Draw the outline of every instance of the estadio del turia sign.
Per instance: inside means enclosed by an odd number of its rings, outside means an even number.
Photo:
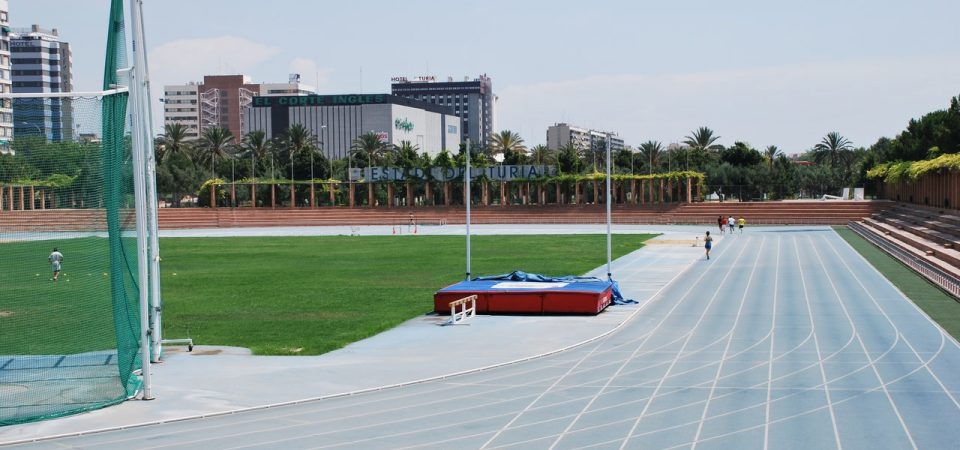
[[[510,181],[516,179],[529,179],[556,175],[556,167],[543,165],[504,165],[499,166],[480,168],[471,168],[471,179],[477,179],[483,177],[495,181]],[[350,168],[350,181],[360,181],[383,182],[393,181],[424,180],[428,179],[426,171],[422,169],[407,169],[396,167],[374,167],[370,168]],[[463,180],[465,168],[442,168],[436,167],[429,170],[429,174],[433,180],[443,182],[459,180]]]

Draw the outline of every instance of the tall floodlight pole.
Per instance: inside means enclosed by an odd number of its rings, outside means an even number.
[[[607,272],[608,280],[612,280],[611,262],[612,254],[611,249],[612,245],[611,232],[611,203],[612,199],[611,182],[611,150],[610,137],[608,134],[606,145],[606,211],[607,233]]]
[[[143,46],[143,34],[141,8],[143,3],[139,0],[129,0],[133,35],[132,48],[134,59],[130,82],[131,98],[133,105],[131,109],[133,146],[134,182],[136,209],[137,251],[140,307],[141,373],[143,384],[143,400],[152,399],[151,364],[151,346],[149,341],[153,333],[149,332],[150,324],[148,284],[150,279],[148,272],[147,219],[147,159],[152,146],[146,110],[150,107],[143,102],[147,99],[148,91],[147,76],[145,64],[145,50]]]
[[[466,280],[469,281],[471,277],[471,235],[470,231],[471,217],[471,195],[470,191],[471,177],[470,169],[471,149],[471,144],[469,138],[466,143],[466,168],[464,176],[466,202]]]

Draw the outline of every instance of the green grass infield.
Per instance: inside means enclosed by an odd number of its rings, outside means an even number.
[[[313,355],[328,352],[394,327],[409,319],[433,311],[433,292],[465,278],[465,238],[453,236],[372,236],[366,237],[324,236],[320,237],[232,238],[179,238],[162,240],[162,287],[164,302],[164,333],[166,338],[192,338],[198,344],[215,344],[246,347],[262,355]],[[557,235],[553,236],[476,236],[472,238],[472,271],[474,276],[504,273],[516,270],[553,275],[582,274],[605,263],[605,235]],[[651,235],[615,235],[613,241],[614,258],[638,249]]]
[[[960,340],[960,304],[955,299],[897,260],[881,250],[845,226],[835,226],[834,230],[873,265],[883,275],[949,333],[956,338]]]

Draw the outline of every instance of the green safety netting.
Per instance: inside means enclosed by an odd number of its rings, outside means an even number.
[[[0,425],[9,425],[68,415],[117,403],[133,396],[141,389],[139,295],[133,173],[130,139],[127,128],[127,92],[91,97],[68,97],[42,96],[13,99],[14,136],[0,156],[0,319]],[[117,75],[117,69],[126,66],[123,0],[112,0],[103,87],[106,91],[127,83]],[[54,260],[62,259],[59,273],[55,273]]]

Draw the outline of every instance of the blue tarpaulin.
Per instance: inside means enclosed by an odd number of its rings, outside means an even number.
[[[585,282],[595,283],[598,282],[608,282],[612,284],[612,303],[620,305],[625,304],[633,304],[637,303],[635,300],[625,299],[621,293],[617,282],[613,280],[606,281],[596,277],[568,276],[555,277],[538,274],[527,273],[519,270],[506,274],[476,277],[471,281],[502,281],[525,282],[564,282],[568,283]]]

